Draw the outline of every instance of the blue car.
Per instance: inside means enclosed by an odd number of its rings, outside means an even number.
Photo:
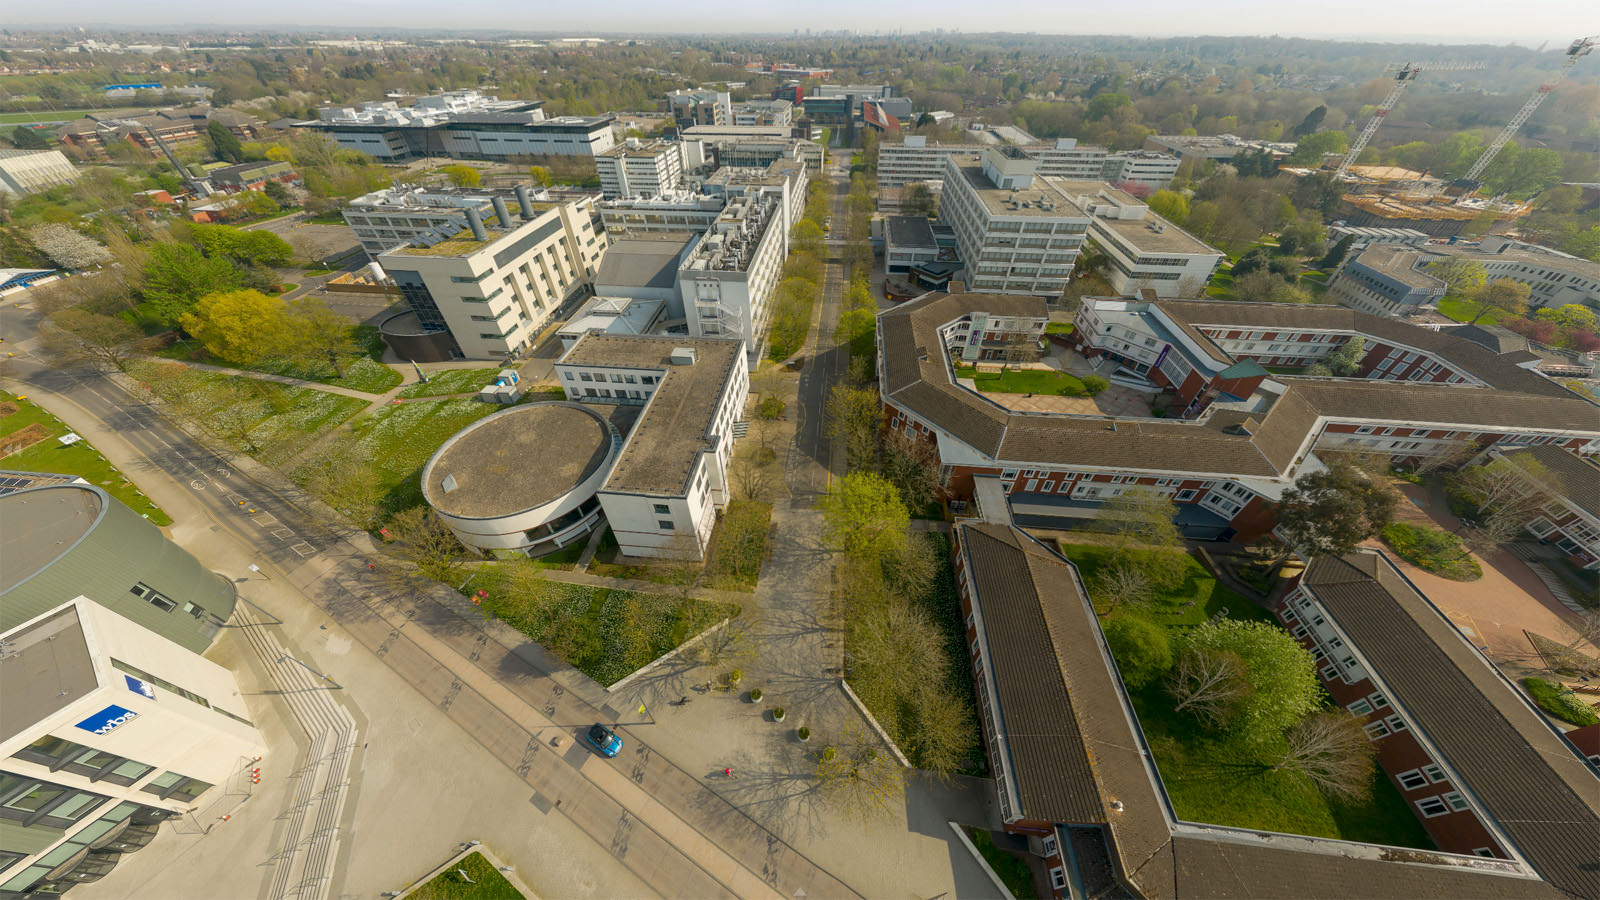
[[[583,735],[584,739],[592,748],[603,756],[609,758],[616,757],[623,747],[623,740],[612,731],[601,724],[597,723],[586,730]]]

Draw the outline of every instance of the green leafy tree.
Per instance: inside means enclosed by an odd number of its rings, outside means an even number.
[[[201,341],[209,353],[223,360],[247,364],[262,358],[284,355],[296,345],[296,329],[284,301],[251,289],[209,294],[199,299],[194,311],[182,314],[179,321],[184,330]]]
[[[1105,637],[1123,681],[1130,689],[1137,690],[1161,678],[1172,668],[1173,662],[1171,643],[1166,629],[1146,617],[1123,611],[1107,618],[1103,625]]]
[[[182,315],[192,311],[200,298],[206,295],[234,290],[242,285],[243,279],[239,270],[226,258],[205,256],[193,245],[173,242],[159,244],[150,251],[146,264],[141,294],[159,320],[171,325],[177,325]]]
[[[196,224],[190,227],[195,243],[210,257],[224,257],[242,266],[281,266],[287,264],[293,256],[293,247],[281,237],[265,229],[245,230],[226,225],[208,224]]]
[[[1428,263],[1424,268],[1427,273],[1446,284],[1448,293],[1453,296],[1470,299],[1476,296],[1487,284],[1487,273],[1482,263],[1456,256]]]
[[[1354,235],[1347,234],[1339,239],[1322,259],[1318,263],[1319,268],[1326,270],[1334,269],[1343,262],[1355,240]]]
[[[1558,307],[1545,307],[1535,311],[1534,318],[1555,323],[1557,327],[1565,331],[1585,330],[1594,331],[1600,328],[1600,316],[1582,304],[1566,304]]]
[[[207,126],[206,135],[215,155],[219,159],[234,163],[243,162],[243,149],[240,141],[223,123],[217,120],[210,120]]]
[[[402,511],[388,521],[389,547],[392,553],[411,565],[423,577],[452,582],[462,563],[463,549],[455,536],[430,507],[419,506]],[[591,630],[569,622],[560,631],[587,632]],[[581,655],[576,648],[569,648],[574,657]]]
[[[482,173],[474,167],[463,165],[449,165],[441,168],[440,172],[446,175],[455,187],[479,187],[482,182]]]
[[[320,298],[305,296],[292,301],[288,309],[289,324],[293,339],[286,354],[305,363],[327,364],[338,378],[344,376],[342,359],[361,351],[356,339],[354,323],[350,319],[335,312]]]
[[[141,331],[121,317],[94,312],[82,307],[68,307],[49,316],[50,327],[41,331],[41,339],[58,361],[68,364],[88,363],[93,366],[125,371],[129,358],[147,348],[147,344]]]
[[[1489,282],[1477,296],[1480,309],[1467,324],[1474,324],[1490,311],[1498,309],[1511,315],[1523,315],[1527,310],[1531,289],[1529,285],[1506,278],[1499,278]]]
[[[829,542],[856,558],[881,560],[902,551],[908,536],[909,514],[895,487],[880,475],[869,472],[853,472],[833,482],[820,504],[825,524],[824,534]]]
[[[1307,135],[1298,142],[1295,150],[1283,160],[1283,166],[1314,167],[1320,166],[1327,154],[1345,153],[1349,148],[1349,140],[1343,131],[1329,130]]]
[[[1328,112],[1326,104],[1321,104],[1309,111],[1299,124],[1292,130],[1291,135],[1296,138],[1301,138],[1316,133],[1320,128]]]
[[[51,145],[46,131],[18,124],[11,132],[11,139],[18,149],[37,150],[49,149]]]
[[[1182,225],[1189,215],[1189,201],[1183,194],[1170,190],[1163,189],[1156,192],[1146,201],[1151,210],[1176,224]]]
[[[1230,619],[1213,619],[1186,632],[1179,640],[1179,654],[1193,650],[1214,654],[1232,653],[1240,660],[1244,680],[1250,687],[1248,695],[1239,699],[1237,715],[1228,728],[1252,743],[1264,743],[1276,738],[1318,707],[1321,690],[1314,657],[1288,633],[1273,623]]]
[[[529,168],[530,177],[537,186],[544,187],[549,187],[553,182],[553,177],[551,171],[547,166],[535,165]]]
[[[1360,543],[1377,535],[1392,519],[1397,498],[1395,493],[1368,477],[1352,466],[1335,463],[1326,469],[1301,475],[1274,506],[1279,530],[1283,537],[1283,546],[1274,565],[1274,576],[1296,549],[1308,558],[1318,555],[1342,555],[1350,552]]]
[[[1187,561],[1182,538],[1175,523],[1177,509],[1166,495],[1147,487],[1133,487],[1107,502],[1097,511],[1096,522],[1113,535],[1113,564],[1133,567],[1143,572],[1152,584],[1161,589],[1175,588],[1182,581]]]
[[[1323,361],[1332,374],[1343,377],[1353,376],[1358,372],[1361,363],[1366,354],[1365,340],[1364,336],[1356,335],[1351,337],[1329,354]]]
[[[1132,101],[1126,94],[1118,93],[1103,93],[1094,97],[1089,103],[1085,112],[1085,119],[1092,122],[1104,119],[1112,115],[1119,109],[1132,106]]]
[[[932,192],[925,183],[917,182],[908,186],[902,199],[901,207],[903,214],[910,216],[933,217],[937,210],[937,202]]]

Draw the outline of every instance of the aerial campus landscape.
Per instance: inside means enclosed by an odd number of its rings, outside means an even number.
[[[599,9],[417,4],[123,5],[7,10],[0,36],[0,900],[247,900],[631,898],[1600,898],[1600,78],[1593,11],[1562,0],[1506,8],[1358,3],[1335,8],[1041,5],[654,5],[628,0]]]

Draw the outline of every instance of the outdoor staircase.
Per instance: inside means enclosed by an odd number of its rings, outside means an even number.
[[[1540,580],[1562,605],[1576,613],[1583,614],[1588,610],[1573,597],[1566,583],[1545,564],[1536,550],[1521,543],[1514,543],[1509,546],[1512,553],[1523,560],[1528,567]]]

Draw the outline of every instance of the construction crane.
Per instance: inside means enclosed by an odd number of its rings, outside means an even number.
[[[1346,177],[1350,168],[1374,135],[1407,88],[1424,70],[1432,72],[1474,70],[1483,68],[1482,64],[1473,63],[1417,64],[1407,63],[1396,72],[1394,86],[1379,105],[1363,130],[1351,146],[1337,169],[1335,177],[1341,179]]]
[[[1564,79],[1578,60],[1591,53],[1599,36],[1575,39],[1567,50],[1565,59],[1554,77],[1539,86],[1460,180],[1475,183],[1509,141]]]

